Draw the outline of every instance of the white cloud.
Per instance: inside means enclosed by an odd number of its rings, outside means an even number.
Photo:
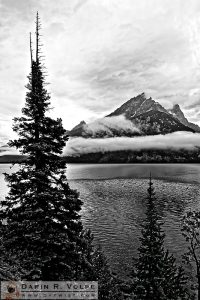
[[[84,138],[80,137],[76,138],[70,138],[65,147],[62,155],[76,155],[89,153],[104,152],[110,151],[129,150],[156,149],[195,149],[196,147],[200,147],[200,134],[196,133],[182,132],[176,132],[171,134],[150,136],[131,137],[133,138],[125,137],[97,138]],[[0,148],[0,156],[5,155],[14,155],[19,154],[19,150],[5,146]]]
[[[127,138],[129,137],[121,137],[98,139],[72,138],[68,141],[65,149],[63,153],[65,155],[75,155],[89,153],[104,152],[108,151],[129,150],[154,149],[193,149],[196,147],[200,147],[200,134],[195,133],[181,132],[170,133],[172,134],[150,136]]]
[[[132,133],[136,133],[140,132],[140,129],[134,125],[131,121],[126,119],[123,115],[119,116],[115,116],[111,117],[103,118],[96,120],[95,121],[88,124],[84,125],[84,130],[85,132],[90,134],[90,135],[95,137],[97,134],[102,132],[107,133],[108,136],[112,136],[113,134],[112,130],[116,130],[121,132],[124,131]]]
[[[1,79],[0,98],[1,112],[7,117],[19,115],[25,99],[25,91],[24,86],[30,69],[29,46],[29,31],[34,32],[34,20],[36,11],[39,10],[42,19],[44,51],[49,76],[48,81],[52,84],[48,87],[52,94],[52,103],[56,108],[54,114],[63,118],[65,127],[69,129],[83,119],[87,121],[92,118],[102,117],[130,98],[144,91],[168,107],[177,102],[185,108],[184,112],[194,121],[200,124],[197,110],[188,110],[187,106],[191,103],[200,104],[200,42],[199,38],[200,24],[200,4],[199,0],[186,1],[182,0],[70,0],[45,0],[41,1],[35,0],[0,0],[0,75]]]
[[[9,155],[20,155],[20,154],[19,150],[18,150],[14,148],[8,147],[7,145],[3,145],[3,147],[0,147],[0,156]]]
[[[19,151],[18,151],[14,149],[13,150],[9,150],[3,151],[0,152],[0,156],[9,155],[20,155]]]

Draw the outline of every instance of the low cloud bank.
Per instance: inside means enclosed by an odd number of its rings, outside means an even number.
[[[122,115],[118,116],[117,116],[102,118],[88,124],[85,124],[84,127],[85,132],[95,137],[98,133],[103,132],[104,132],[109,136],[113,136],[113,131],[117,130],[117,131],[121,132],[126,131],[124,132],[137,133],[135,132],[139,133],[140,131],[140,129],[134,125],[134,123],[129,120],[128,120]]]
[[[186,149],[191,150],[200,147],[200,133],[180,132],[170,133],[172,134],[150,136],[130,137],[122,137],[100,138],[90,138],[88,139],[80,137],[76,138],[70,138],[65,147],[62,155],[76,155],[90,153],[102,152],[124,150],[131,150],[154,149]],[[13,148],[5,147],[0,147],[0,156],[7,155],[20,155],[19,151]]]
[[[0,147],[0,156],[9,155],[20,155],[20,154],[19,150],[15,149],[16,148],[6,147]]]
[[[68,141],[63,153],[63,155],[76,155],[88,153],[104,152],[108,151],[129,150],[154,149],[191,149],[195,149],[196,147],[200,147],[200,134],[196,133],[182,132],[176,132],[171,134],[150,136],[134,137],[130,138],[128,137],[124,137],[89,139],[81,138],[72,138]]]

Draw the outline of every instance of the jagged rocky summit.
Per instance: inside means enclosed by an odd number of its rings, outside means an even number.
[[[96,138],[101,137],[129,136],[148,135],[165,134],[179,131],[200,132],[200,128],[199,126],[188,121],[178,104],[175,104],[171,110],[167,110],[159,103],[151,98],[147,98],[143,92],[142,94],[130,99],[104,118],[92,123],[86,124],[83,120],[76,126],[68,132],[69,136],[73,136],[89,138],[90,137]]]

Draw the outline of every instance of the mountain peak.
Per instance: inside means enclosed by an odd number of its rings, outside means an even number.
[[[181,109],[179,105],[180,104],[174,104],[172,109],[169,110],[170,113],[180,121],[186,125],[187,121],[188,122],[184,115],[184,114]]]
[[[86,123],[84,120],[82,121],[72,129],[69,131],[71,136],[76,136],[81,135],[84,130],[84,128],[86,124]]]
[[[124,104],[133,102],[141,100],[146,100],[147,98],[146,99],[146,94],[144,92],[132,98],[129,98],[131,99],[124,103]]]
[[[81,125],[85,125],[87,123],[83,120],[78,124]]]
[[[170,110],[166,110],[160,103],[152,99],[150,96],[148,99],[144,92],[130,99],[124,103],[118,108],[110,114],[104,117],[104,119],[93,124],[86,124],[85,121],[82,121],[69,132],[69,136],[81,136],[85,138],[89,137],[91,138],[91,132],[88,131],[88,126],[92,125],[93,131],[97,132],[96,127],[98,130],[98,137],[102,137],[115,136],[135,136],[139,134],[143,135],[147,135],[164,134],[179,131],[200,132],[200,128],[196,125],[187,121],[179,105],[175,104]],[[130,130],[124,130],[124,121],[129,123],[133,123],[133,127],[139,129],[139,133],[134,131],[135,132],[130,132]],[[113,124],[118,125],[113,131]],[[112,120],[108,117],[115,117]],[[93,136],[92,137],[97,137],[97,135]]]
[[[178,105],[180,104],[174,104],[172,110],[181,110],[180,106]]]
[[[149,98],[147,98],[144,92],[143,93],[136,96],[132,98],[126,102],[121,106],[115,110],[115,111],[108,115],[108,117],[122,115],[122,114],[125,115],[126,118],[132,120],[130,119],[134,118],[139,115],[147,112],[151,110],[159,111],[163,112],[168,113],[166,109],[160,104],[152,99],[151,97]]]
[[[174,104],[172,109],[168,110],[168,112],[181,122],[183,124],[193,129],[194,131],[199,132],[200,132],[200,130],[199,126],[188,121],[181,109],[179,105],[180,104]]]
[[[143,93],[139,94],[136,96],[130,99],[130,100],[134,100],[139,99],[147,100],[147,96],[145,92],[141,92]],[[150,98],[149,97],[149,99],[150,99]]]
[[[136,97],[141,97],[146,99],[146,95],[144,91],[143,93],[140,94]]]

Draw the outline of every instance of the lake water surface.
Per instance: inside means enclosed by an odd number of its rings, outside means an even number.
[[[166,247],[173,252],[179,261],[186,248],[185,242],[180,231],[180,226],[181,220],[186,211],[191,209],[194,210],[200,209],[200,165],[194,164],[147,164],[149,165],[140,164],[118,165],[119,164],[103,165],[72,164],[68,165],[67,174],[71,187],[77,189],[80,193],[80,197],[84,203],[81,214],[85,227],[90,228],[95,236],[95,243],[101,245],[105,252],[114,270],[126,275],[130,268],[131,259],[137,255],[137,249],[139,245],[140,228],[146,208],[145,197],[146,199],[150,171],[152,175],[157,198],[157,205],[160,216],[164,222],[164,228],[166,235]],[[7,189],[2,172],[11,172],[17,169],[17,165],[10,170],[10,165],[2,164],[0,167],[0,182],[1,198],[7,193]]]

